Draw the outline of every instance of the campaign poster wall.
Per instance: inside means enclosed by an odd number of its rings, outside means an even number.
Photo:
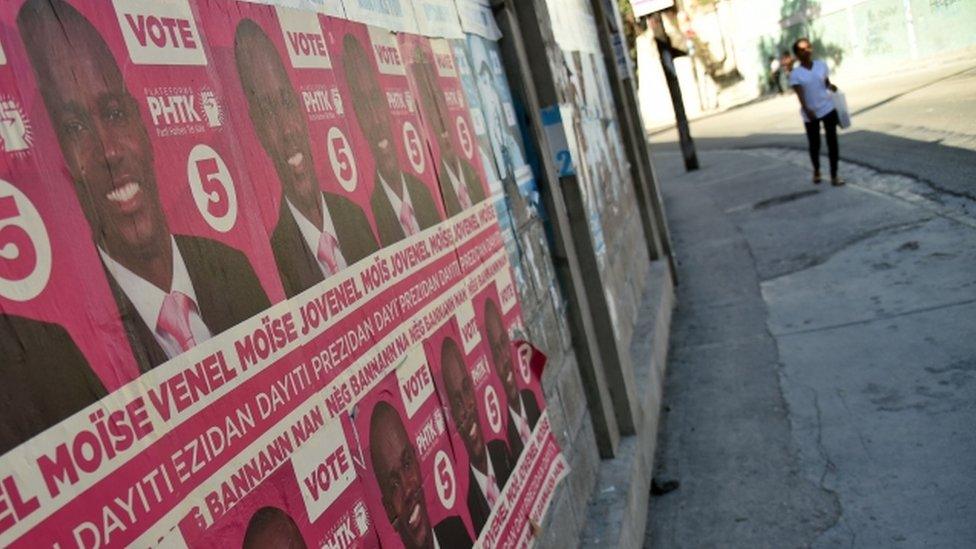
[[[533,218],[546,218],[522,136],[526,130],[518,115],[518,111],[502,66],[501,55],[497,41],[501,35],[493,16],[490,4],[485,0],[460,0],[456,4],[464,38],[451,41],[462,82],[469,102],[471,117],[482,152],[483,165],[497,206],[500,226],[519,286],[524,289],[526,280],[524,261],[532,261],[531,245],[521,242],[516,235]]]
[[[447,434],[444,413],[434,390],[432,377],[422,347],[415,347],[408,355],[404,364],[382,382],[356,406],[357,431],[364,456],[364,473],[377,532],[383,546],[398,546],[419,547],[430,546],[433,536],[440,547],[464,547],[473,544],[467,514],[460,498],[453,450]]]
[[[431,369],[432,378],[440,400],[445,403],[448,430],[454,450],[458,490],[474,540],[480,535],[512,468],[511,456],[504,444],[488,440],[489,431],[485,430],[487,409],[479,398],[485,385],[484,364],[476,365],[477,357],[466,353],[466,346],[455,317],[425,341],[425,350]]]
[[[458,76],[464,88],[464,95],[468,103],[468,109],[477,143],[478,151],[488,184],[490,195],[494,197],[503,193],[503,186],[492,153],[492,149],[480,96],[470,62],[466,44],[462,39],[450,40],[454,55]]]
[[[347,21],[332,20],[328,31],[337,70],[345,77],[339,81],[340,91],[350,99],[350,113],[354,123],[350,132],[357,150],[370,152],[359,156],[373,159],[372,170],[368,164],[359,177],[365,186],[371,186],[370,203],[380,244],[386,246],[438,224],[445,218],[445,212],[438,188],[435,164],[430,155],[415,95],[408,81],[405,61],[395,34],[388,29]]]
[[[454,45],[457,57],[464,56],[470,73],[470,86],[479,99],[477,112],[480,116],[484,133],[489,144],[491,166],[499,179],[513,185],[523,200],[512,203],[516,218],[522,221],[531,216],[541,216],[543,212],[534,176],[526,158],[525,146],[510,89],[502,67],[501,56],[497,43],[473,32],[463,40],[455,41]]]
[[[555,39],[562,52],[569,77],[562,82],[561,104],[554,107],[552,124],[559,124],[567,137],[568,161],[567,168],[578,174],[583,188],[590,229],[601,268],[606,265],[607,248],[618,248],[621,243],[612,241],[614,235],[622,233],[612,231],[612,221],[629,202],[630,176],[628,164],[624,155],[620,130],[613,114],[612,97],[608,77],[597,38],[596,24],[589,4],[578,0],[547,0]]]
[[[374,168],[367,148],[358,145],[351,132],[348,116],[348,96],[340,91],[323,23],[329,18],[297,9],[240,3],[239,9],[230,11],[217,2],[199,5],[200,21],[215,68],[220,74],[238,131],[237,136],[245,165],[252,181],[276,267],[286,295],[290,298],[379,250],[371,218],[370,198],[372,180],[364,176]],[[314,233],[328,233],[329,245],[321,246]]]
[[[447,41],[443,39],[429,39],[418,35],[400,34],[398,38],[406,63],[408,79],[420,109],[429,148],[434,162],[434,168],[447,216],[453,216],[485,199],[488,195],[486,180],[477,149],[476,138],[454,57]]]
[[[356,468],[363,459],[356,444],[357,437],[347,415],[338,420],[326,423],[300,451],[248,493],[238,495],[238,484],[247,482],[234,477],[221,487],[219,496],[215,494],[207,500],[210,506],[225,506],[225,511],[208,526],[196,512],[190,514],[179,523],[182,541],[191,547],[240,547],[250,549],[273,547],[379,547],[379,539],[369,511],[367,493],[357,481]],[[307,424],[320,421],[312,416]],[[245,469],[244,475],[251,473]]]
[[[219,546],[372,547],[424,545],[432,539],[449,546],[532,544],[531,521],[539,522],[566,467],[549,429],[537,373],[510,399],[505,366],[542,355],[509,335],[520,322],[517,295],[494,204],[484,200],[488,187],[475,149],[468,101],[448,42],[346,20],[351,2],[266,4],[204,0],[20,0],[0,6],[0,108],[3,114],[0,178],[0,341],[4,414],[0,427],[0,544],[13,547]],[[457,379],[444,383],[442,357],[429,349],[450,337],[460,345],[449,372],[473,372],[486,444],[507,449],[488,505],[474,510],[466,497],[479,482],[447,398]],[[390,433],[374,445],[373,417]],[[402,1],[404,16],[416,14],[416,6]],[[459,181],[474,199],[460,199]]]

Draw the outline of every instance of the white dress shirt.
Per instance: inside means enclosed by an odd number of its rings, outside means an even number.
[[[380,182],[399,222],[405,234],[409,234],[413,232],[410,227],[405,226],[400,214],[404,203],[410,205],[413,216],[413,221],[419,230],[419,224],[416,218],[416,212],[413,207],[411,198],[409,194],[404,175],[401,172],[400,176],[403,192],[402,200],[390,187],[383,177],[379,175]]]
[[[510,405],[510,415],[512,416],[520,435],[524,432],[531,433],[532,430],[525,415],[525,406],[522,400],[521,394],[519,394],[518,399],[520,412],[516,412]],[[527,440],[523,440],[523,443],[527,443]]]
[[[165,291],[140,277],[116,261],[99,247],[99,252],[109,272],[124,293],[132,303],[137,312],[169,359],[184,352],[179,343],[172,336],[160,334],[157,324],[164,299],[171,291],[178,291],[191,298],[196,305],[198,302],[185,263],[174,239],[171,237],[173,256],[173,275],[170,289]],[[212,334],[201,317],[198,310],[191,310],[189,314],[189,325],[196,343],[200,343],[210,338]]]
[[[334,274],[324,262],[318,260],[318,248],[321,235],[326,233],[332,236],[337,244],[334,255],[338,270],[346,269],[347,265],[346,261],[338,245],[338,240],[332,219],[323,197],[320,192],[320,207],[322,214],[322,231],[309,220],[285,197],[285,201],[298,226],[303,238],[315,257],[324,276],[328,277]]]
[[[462,193],[466,193],[467,191],[466,183],[464,179],[464,173],[462,169],[460,159],[457,159],[457,171],[455,172],[451,167],[449,163],[445,162],[443,164],[455,194],[458,198],[460,206],[465,209],[466,205],[461,202]],[[473,202],[473,198],[467,192],[469,200]]]
[[[497,478],[494,473],[492,462],[486,448],[486,460],[488,468],[488,475],[483,474],[472,464],[469,465],[471,470],[483,496],[487,499],[488,493],[488,483],[491,482],[491,477],[495,477],[496,488],[500,488],[497,484]]]

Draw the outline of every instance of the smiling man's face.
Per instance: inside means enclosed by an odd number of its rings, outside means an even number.
[[[95,28],[69,5],[57,3],[58,12],[49,4],[37,3],[23,9],[18,21],[52,122],[83,210],[97,242],[106,246],[110,252],[132,254],[153,250],[169,235],[159,199],[153,164],[153,151],[135,99],[127,89],[115,60]]]
[[[512,357],[510,341],[507,331],[504,326],[503,321],[495,303],[490,299],[485,302],[485,329],[493,364],[504,388],[510,406],[515,406],[518,398],[518,389],[515,378],[515,373],[512,363]]]
[[[317,199],[319,191],[314,165],[307,122],[297,94],[292,86],[284,65],[273,43],[255,23],[245,19],[239,24],[235,44],[235,52],[240,79],[248,101],[250,118],[263,147],[273,162],[286,196],[294,203],[308,203]]]
[[[486,456],[484,439],[478,417],[476,396],[472,379],[463,361],[459,347],[453,339],[447,338],[442,345],[441,356],[442,375],[451,415],[467,451],[470,460],[480,470],[484,472],[487,465],[485,461]]]
[[[381,492],[382,502],[388,519],[406,547],[413,549],[432,547],[433,537],[427,511],[418,459],[398,413],[387,403],[381,402],[374,408],[370,421],[370,448],[373,470]]]
[[[343,64],[348,84],[353,97],[353,109],[358,122],[367,140],[374,158],[382,173],[390,174],[399,169],[397,153],[392,133],[389,108],[386,95],[375,73],[368,54],[360,42],[350,34],[344,38],[343,51]]]

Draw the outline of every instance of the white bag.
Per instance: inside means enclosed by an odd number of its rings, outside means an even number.
[[[839,124],[840,128],[845,129],[849,128],[851,125],[851,119],[846,100],[845,94],[839,90],[838,90],[832,94],[834,106],[838,116]]]

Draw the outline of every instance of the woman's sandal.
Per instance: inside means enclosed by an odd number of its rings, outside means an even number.
[[[814,172],[813,179],[813,184],[817,185],[821,183],[822,181],[822,177],[820,173],[821,172]]]
[[[833,177],[831,180],[831,185],[837,187],[842,186],[846,184],[846,180],[840,177]]]

